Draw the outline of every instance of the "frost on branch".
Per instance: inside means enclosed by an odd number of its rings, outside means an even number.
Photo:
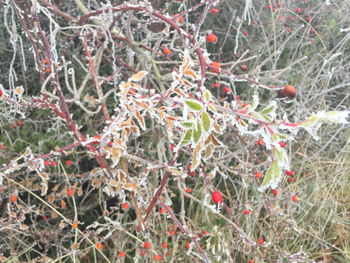
[[[311,116],[300,124],[300,127],[304,128],[307,131],[312,135],[315,140],[319,140],[319,136],[316,134],[323,123],[345,124],[349,123],[347,119],[348,116],[350,112],[348,111],[335,111],[325,112],[321,111],[311,115]]]

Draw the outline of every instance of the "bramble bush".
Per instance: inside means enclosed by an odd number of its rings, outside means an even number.
[[[346,262],[350,261],[349,152],[349,42],[350,33],[347,1],[216,1],[212,0],[100,1],[0,0],[0,57],[0,103],[1,107],[0,160],[1,229],[0,262]]]

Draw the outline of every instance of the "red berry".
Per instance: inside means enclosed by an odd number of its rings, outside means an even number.
[[[254,259],[253,261],[252,259],[247,262],[249,263],[254,263]]]
[[[126,210],[129,208],[129,204],[127,203],[122,203],[122,207],[125,211]]]
[[[45,215],[41,217],[43,217],[43,220],[47,220],[45,219],[49,218]]]
[[[277,196],[278,194],[278,189],[273,189],[272,191],[274,196]]]
[[[297,13],[301,13],[301,9],[300,8],[296,8],[298,9],[295,9],[296,14]]]
[[[208,235],[209,233],[209,232],[205,230],[206,231],[203,231],[204,236],[205,235]]]
[[[218,83],[214,83],[213,86],[214,88],[218,88],[222,85],[221,84],[217,82]]]
[[[285,143],[281,141],[282,142],[278,142],[280,146],[281,147],[283,148],[287,145]]]
[[[288,178],[288,180],[290,183],[294,182],[294,178],[293,177],[289,177],[291,178]]]
[[[69,188],[67,191],[67,195],[71,197],[74,196],[75,190],[73,188]]]
[[[119,253],[119,257],[125,257],[125,252],[124,251],[120,251]]]
[[[147,254],[147,252],[145,251],[141,251],[141,256],[146,256]]]
[[[153,256],[153,259],[156,261],[162,260],[162,256],[158,254],[157,254]]]
[[[71,160],[67,160],[66,163],[67,166],[69,166],[73,164]]]
[[[144,248],[148,249],[151,248],[151,243],[149,242],[144,242]]]
[[[216,8],[212,8],[211,10],[210,8],[210,13],[218,13],[219,11],[220,10]]]
[[[184,17],[183,16],[179,16],[178,18],[178,22],[181,23],[184,21]]]
[[[251,212],[247,209],[242,212],[246,215],[249,215],[250,213]]]
[[[215,62],[215,61],[211,63],[210,66],[210,71],[216,73],[220,73],[221,69],[221,66],[219,62]]]
[[[258,139],[257,142],[258,145],[263,146],[264,144],[264,143],[263,139]]]
[[[172,152],[173,150],[174,152],[175,145],[174,144],[170,144],[170,146],[169,146]]]
[[[288,26],[285,30],[288,32],[291,32],[291,28],[289,27]]]
[[[188,241],[185,245],[187,249],[190,249],[191,245]]]
[[[57,162],[55,161],[51,161],[51,164],[54,168],[57,164]]]
[[[163,248],[167,248],[168,245],[167,242],[163,242],[162,245]]]
[[[226,94],[230,94],[232,91],[229,87],[225,86],[224,85],[223,90]]]
[[[243,64],[241,66],[240,64],[240,69],[243,71],[247,71],[248,68],[247,65]]]
[[[192,172],[192,165],[188,165],[187,167],[188,171],[188,174],[191,176],[195,176],[196,175],[196,171],[193,170]]]
[[[260,172],[256,172],[255,175],[256,178],[259,179],[263,177],[263,174]]]
[[[311,17],[307,17],[306,19],[309,23],[310,21],[311,23],[312,19]]]
[[[93,137],[94,139],[93,143],[96,144],[98,144],[100,142],[101,138],[101,136],[100,135],[96,135]]]
[[[215,34],[208,34],[206,38],[207,41],[211,43],[216,43],[218,38],[217,37]]]
[[[293,195],[292,197],[292,201],[296,203],[298,202],[298,200],[297,196]]]
[[[44,64],[49,64],[49,60],[47,59],[43,59],[42,62]]]
[[[293,176],[294,174],[294,172],[290,170],[286,170],[285,173],[287,176]]]
[[[165,209],[164,208],[160,208],[159,212],[161,213],[165,213]]]
[[[14,203],[17,202],[17,196],[16,195],[12,195],[10,198],[10,202]]]
[[[249,34],[247,31],[245,31],[242,33],[246,36],[250,35]]]
[[[202,233],[200,233],[196,236],[198,236],[198,238],[202,238],[203,234],[202,236]]]
[[[163,48],[162,51],[164,55],[172,55],[173,52],[169,49],[167,48]]]
[[[173,236],[177,233],[173,230],[170,230],[169,233],[170,236]]]
[[[216,191],[215,190],[212,194],[212,201],[217,204],[219,204],[223,202],[222,195],[220,192]]]
[[[0,98],[3,94],[3,92],[0,88]]]
[[[264,239],[261,237],[258,238],[258,243],[259,245],[263,245],[264,243]]]
[[[187,188],[184,190],[188,193],[191,193],[192,189],[191,191],[191,188]]]
[[[50,165],[50,161],[45,160],[44,163],[45,167],[46,166]]]
[[[47,73],[51,73],[51,68],[49,67],[45,67],[44,72]]]

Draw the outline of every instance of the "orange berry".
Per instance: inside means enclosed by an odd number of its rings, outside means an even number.
[[[249,263],[254,263],[254,259],[253,261],[252,259],[247,262]]]
[[[209,233],[209,232],[205,230],[206,231],[203,231],[204,236],[205,235],[208,235]]]
[[[214,14],[219,12],[219,9],[215,8],[211,8],[213,9],[210,9],[210,13],[213,13]]]
[[[49,67],[45,67],[44,72],[47,73],[51,73],[51,68]]]
[[[181,23],[184,21],[184,17],[183,16],[179,16],[178,18],[178,22]]]
[[[43,59],[42,62],[44,64],[49,64],[49,60],[47,59]]]
[[[190,249],[191,245],[188,241],[185,245],[187,249]]]
[[[283,91],[284,95],[290,98],[294,98],[296,94],[296,90],[292,85],[288,85],[284,87]]]
[[[167,242],[163,242],[162,245],[163,248],[167,248],[168,245]]]
[[[147,254],[147,252],[145,251],[141,251],[141,256],[146,256]]]
[[[125,252],[123,251],[121,251],[117,254],[119,254],[119,257],[125,257]]]
[[[192,190],[190,188],[186,188],[186,190],[185,190],[187,193],[191,193]]]
[[[160,208],[159,212],[161,213],[165,213],[165,208]]]
[[[96,248],[100,250],[104,249],[103,248],[103,244],[99,242],[100,243],[96,243]]]
[[[173,230],[170,230],[169,233],[170,236],[173,236],[177,233]]]
[[[71,197],[74,196],[75,190],[73,188],[69,188],[67,191],[67,195]]]
[[[259,179],[263,177],[263,174],[260,172],[256,172],[255,175],[256,178]]]
[[[78,229],[78,223],[74,222],[72,225],[72,229]]]
[[[207,41],[211,43],[216,43],[218,39],[216,35],[214,34],[208,34],[206,38]]]
[[[149,242],[144,242],[144,248],[148,249],[151,248],[151,243]]]
[[[210,71],[216,73],[220,73],[221,69],[221,66],[219,62],[215,62],[215,61],[211,63],[210,66]]]
[[[17,196],[16,195],[12,195],[10,198],[10,202],[14,203],[17,202]]]
[[[129,204],[127,203],[123,203],[122,206],[123,209],[126,210],[129,208]]]
[[[163,54],[166,55],[172,55],[173,53],[170,49],[166,48],[163,48],[162,51]]]
[[[162,260],[162,256],[158,254],[157,254],[153,256],[153,259],[156,261]]]

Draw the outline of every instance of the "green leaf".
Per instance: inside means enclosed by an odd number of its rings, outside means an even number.
[[[264,190],[269,187],[272,186],[276,185],[278,182],[281,174],[281,170],[278,164],[278,161],[274,160],[268,169],[264,177],[264,179],[260,188],[259,189],[260,191]]]
[[[204,111],[203,111],[201,115],[201,118],[204,130],[207,132],[209,131],[210,127],[210,117],[208,113]]]
[[[210,100],[212,96],[210,91],[206,89],[204,91],[204,99],[206,102],[210,101]]]
[[[193,138],[195,143],[197,143],[201,137],[202,133],[202,129],[200,123],[198,122],[197,121],[195,129],[193,131]]]
[[[180,122],[181,126],[182,126],[186,129],[188,129],[192,128],[194,123],[191,121],[182,121]]]
[[[188,130],[186,131],[182,140],[181,145],[182,146],[186,145],[190,143],[192,138],[192,134],[193,132],[191,128],[190,130]]]
[[[199,101],[193,100],[185,100],[186,105],[192,110],[194,111],[198,111],[202,110],[203,106],[202,105]]]
[[[262,114],[268,114],[274,111],[275,109],[274,105],[270,105],[264,108],[264,109],[259,112]]]

